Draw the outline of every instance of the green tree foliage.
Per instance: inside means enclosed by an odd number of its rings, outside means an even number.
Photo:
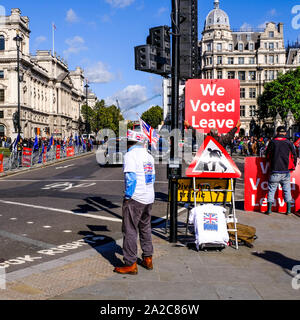
[[[94,108],[88,107],[88,120],[91,126],[91,132],[97,132],[102,129],[109,129],[113,130],[118,135],[119,127],[119,121],[125,120],[124,119],[119,108],[114,105],[106,106],[104,99],[96,102]],[[82,108],[82,115],[84,119],[84,123],[86,120],[86,112],[87,108],[85,104]]]
[[[285,74],[279,74],[277,80],[264,84],[264,91],[262,95],[258,97],[257,102],[260,107],[258,113],[260,119],[264,119],[270,117],[275,118],[278,112],[283,119],[285,119],[290,109],[293,114],[296,121],[300,123],[300,66],[295,70],[290,71]]]
[[[152,127],[156,129],[162,122],[163,120],[163,109],[159,106],[154,106],[142,114],[141,118],[148,124]]]

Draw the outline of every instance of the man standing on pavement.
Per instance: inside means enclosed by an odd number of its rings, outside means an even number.
[[[122,223],[123,241],[123,248],[124,266],[115,268],[114,271],[121,274],[131,274],[135,275],[138,273],[137,262],[137,238],[139,234],[141,248],[143,252],[142,256],[143,260],[141,265],[148,270],[153,270],[153,265],[152,261],[153,251],[151,224],[151,212],[155,197],[154,187],[155,175],[154,159],[147,151],[143,144],[145,137],[140,133],[128,130],[128,151],[124,157],[125,193],[123,204],[123,219]]]
[[[283,189],[284,194],[284,198],[287,205],[287,210],[286,215],[291,214],[291,200],[292,202],[291,190],[290,171],[295,170],[297,163],[297,156],[294,145],[287,139],[286,134],[287,134],[286,130],[283,126],[279,126],[277,130],[277,134],[275,138],[269,143],[266,153],[267,159],[270,163],[270,174],[268,186],[268,210],[266,213],[268,215],[272,213],[272,207],[274,199],[275,193],[279,184],[281,184]]]

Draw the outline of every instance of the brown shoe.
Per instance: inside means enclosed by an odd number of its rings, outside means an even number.
[[[138,274],[137,263],[135,262],[134,264],[130,266],[116,267],[114,270],[114,272],[121,274],[125,274],[136,275]]]
[[[153,270],[153,265],[152,256],[148,257],[143,257],[143,261],[141,262],[141,266],[142,266],[148,270]]]

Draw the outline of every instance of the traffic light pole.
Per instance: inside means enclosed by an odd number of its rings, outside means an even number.
[[[172,0],[172,96],[171,119],[171,130],[178,129],[178,120],[179,98],[179,93],[180,59],[180,29],[179,27],[180,23],[179,0]],[[178,209],[177,180],[169,176],[170,182],[170,240],[169,238],[170,243],[177,243],[177,223]],[[173,136],[171,143],[171,162],[175,160],[179,156],[175,154],[175,142],[178,143]]]

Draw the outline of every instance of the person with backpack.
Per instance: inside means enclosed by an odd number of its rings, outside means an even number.
[[[270,163],[270,175],[268,185],[268,209],[266,213],[268,215],[272,213],[272,207],[274,199],[275,193],[279,184],[281,184],[283,189],[284,194],[284,198],[287,205],[287,209],[286,213],[287,215],[291,214],[291,204],[292,200],[291,191],[291,181],[290,172],[296,169],[297,161],[297,156],[296,151],[294,146],[287,137],[287,133],[285,127],[281,126],[277,128],[277,135],[268,145],[267,152],[266,150],[267,159]]]

